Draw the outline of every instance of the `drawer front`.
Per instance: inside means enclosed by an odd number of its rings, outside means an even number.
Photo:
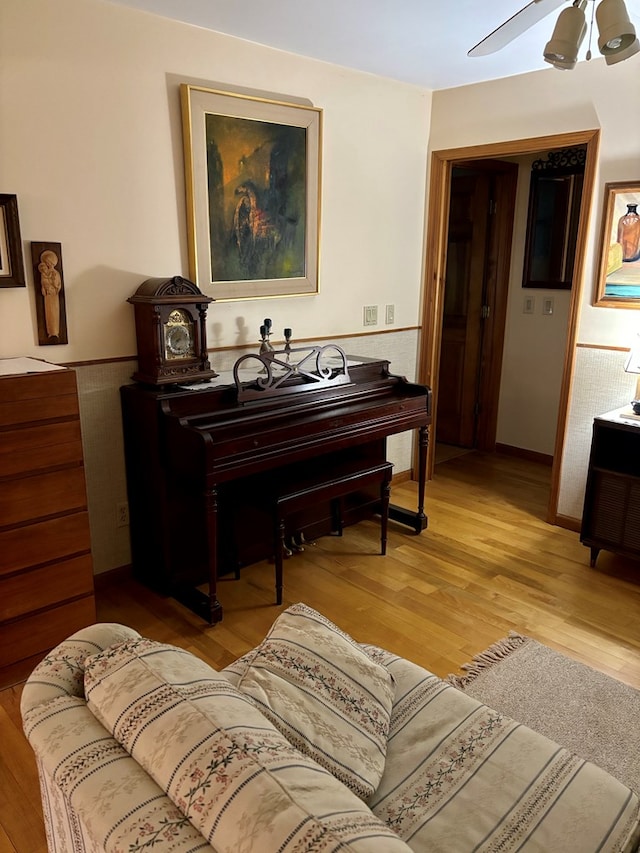
[[[0,458],[15,453],[42,448],[53,447],[73,441],[77,441],[81,439],[80,419],[75,420],[58,423],[49,423],[41,425],[24,427],[16,429],[8,429],[0,433]]]
[[[15,475],[57,466],[82,464],[83,456],[79,420],[68,423],[59,423],[4,432],[0,432],[0,477]]]
[[[0,489],[0,527],[16,524],[76,509],[86,509],[86,498],[84,472],[82,466],[65,470],[25,477],[3,482]]]
[[[52,565],[8,576],[0,580],[0,620],[12,619],[72,598],[93,594],[93,585],[92,562],[90,555],[84,555]]]
[[[96,621],[94,597],[92,595],[51,609],[44,613],[36,614],[1,625],[3,641],[0,645],[0,667],[4,666],[40,653],[44,654],[71,634]]]
[[[0,377],[0,399],[4,401],[24,401],[36,398],[48,398],[77,394],[76,378],[75,371],[66,369],[47,372]]]
[[[57,560],[76,554],[90,551],[90,534],[87,511],[9,530],[0,531],[0,575]]]
[[[48,397],[29,399],[22,401],[7,401],[1,397],[2,388],[0,384],[0,426],[10,426],[59,418],[68,418],[77,417],[79,413],[78,399],[76,393],[55,397]]]

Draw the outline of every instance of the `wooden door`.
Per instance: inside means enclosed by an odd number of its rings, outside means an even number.
[[[468,174],[456,169],[452,175],[442,333],[438,394],[437,441],[469,448],[475,446],[477,407],[482,345],[482,322],[491,181],[489,175],[482,173]]]
[[[509,281],[511,250],[518,168],[517,164],[499,160],[461,161],[452,171],[443,311],[442,341],[437,396],[437,441],[487,451],[495,450],[499,394]]]

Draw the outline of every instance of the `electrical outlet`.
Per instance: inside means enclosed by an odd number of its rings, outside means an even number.
[[[116,505],[116,527],[124,527],[129,525],[129,507],[127,502],[121,502]]]
[[[385,324],[393,324],[395,319],[395,306],[392,304],[387,304],[385,314]]]
[[[363,311],[363,326],[372,326],[377,325],[378,321],[378,305],[370,305],[368,306],[364,306]]]

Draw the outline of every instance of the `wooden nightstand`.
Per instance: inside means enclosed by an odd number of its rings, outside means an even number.
[[[632,409],[628,406],[594,418],[592,442],[586,488],[580,541],[591,548],[590,566],[595,566],[599,551],[603,549],[640,559],[640,419],[629,416]]]

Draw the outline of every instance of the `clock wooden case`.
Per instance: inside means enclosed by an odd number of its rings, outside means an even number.
[[[156,386],[204,380],[217,376],[208,359],[206,340],[206,316],[208,305],[213,299],[204,295],[193,282],[178,276],[168,278],[150,278],[143,282],[134,294],[127,301],[134,305],[138,358],[138,370],[132,375],[134,380]]]

